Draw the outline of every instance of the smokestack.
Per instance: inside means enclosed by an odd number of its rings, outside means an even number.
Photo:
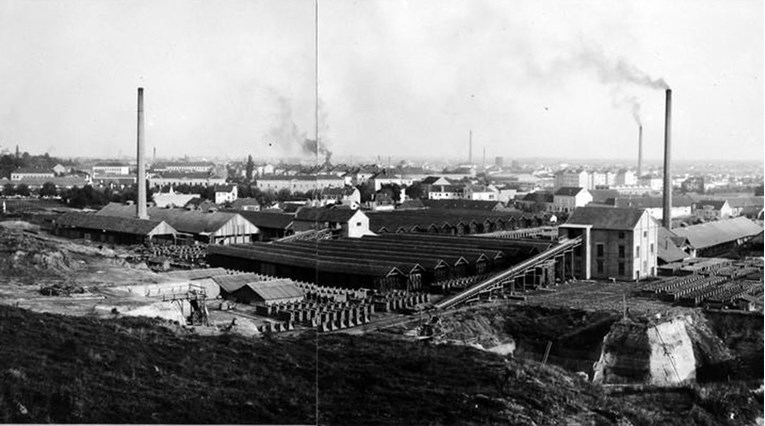
[[[143,88],[139,87],[137,101],[137,186],[136,217],[140,219],[148,219],[146,208],[147,200],[145,176],[144,149],[145,144],[144,125],[143,89]]]
[[[643,134],[643,130],[642,125],[639,125],[639,141],[638,154],[637,175],[639,180],[642,176],[642,154]]]
[[[671,229],[672,187],[671,172],[671,114],[672,94],[671,89],[666,89],[665,111],[664,156],[664,170],[663,203],[663,224],[667,229]]]
[[[469,133],[469,155],[468,164],[472,164],[472,130],[470,130]]]
[[[485,169],[486,151],[485,146],[483,147],[482,164],[482,169]]]

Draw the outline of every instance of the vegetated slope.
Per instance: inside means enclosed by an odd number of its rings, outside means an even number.
[[[386,337],[306,334],[297,338],[251,340],[235,335],[204,337],[168,327],[158,320],[131,318],[108,320],[37,313],[0,305],[0,415],[0,422],[169,423],[315,423],[317,410],[320,424],[560,424],[570,420],[580,424],[614,424],[626,418],[634,424],[694,424],[694,420],[725,424],[752,421],[762,403],[734,389],[720,398],[688,390],[666,400],[672,403],[644,405],[639,394],[617,399],[604,395],[602,388],[585,383],[559,368],[530,361],[511,360],[468,347],[411,342]],[[731,411],[736,411],[736,422],[728,420]]]
[[[42,239],[35,235],[18,230],[10,229],[0,226],[0,275],[7,277],[13,277],[25,281],[32,280],[36,277],[65,277],[75,266],[73,257],[56,243]]]

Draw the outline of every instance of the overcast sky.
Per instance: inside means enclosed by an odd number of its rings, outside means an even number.
[[[673,157],[677,159],[732,160],[763,159],[763,0],[613,1],[319,0],[319,56],[320,138],[336,156],[468,156],[468,131],[473,130],[473,158],[477,162],[484,147],[487,157],[523,158],[538,157],[629,159],[637,156],[637,117],[644,125],[644,155],[651,160],[662,158],[664,115],[664,80],[673,90]],[[135,152],[136,87],[145,87],[148,153],[156,146],[157,156],[218,156],[267,158],[301,154],[300,140],[315,133],[315,12],[313,0],[98,1],[0,0],[0,148],[64,156],[128,156]]]

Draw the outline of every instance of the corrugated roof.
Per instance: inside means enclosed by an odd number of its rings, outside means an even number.
[[[126,217],[99,215],[87,213],[71,212],[63,215],[55,220],[56,225],[62,227],[69,227],[98,230],[144,236],[157,235],[173,235],[176,233],[175,229],[163,221],[138,219],[133,217]],[[132,211],[135,212],[135,206]]]
[[[606,207],[579,207],[573,213],[565,224],[571,224],[592,225],[593,229],[628,230],[633,230],[643,214],[646,210],[641,209]]]
[[[731,219],[717,221],[680,228],[673,229],[673,232],[679,236],[686,238],[691,247],[697,249],[701,249],[732,241],[742,238],[755,236],[763,232],[763,228],[743,216]]]
[[[265,281],[261,282],[249,283],[246,285],[255,292],[261,298],[266,301],[304,297],[304,293],[291,279],[279,279],[277,280]]]

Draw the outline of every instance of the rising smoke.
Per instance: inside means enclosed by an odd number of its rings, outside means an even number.
[[[293,110],[290,101],[284,97],[278,97],[278,104],[277,125],[271,128],[266,137],[269,144],[274,147],[284,156],[289,157],[289,156],[312,157],[318,154],[324,157],[325,163],[329,163],[332,153],[327,145],[326,140],[321,138],[317,146],[316,139],[308,137],[309,133],[300,129],[296,123],[293,114]],[[319,134],[326,134],[328,129],[326,112],[321,103],[319,105]]]
[[[669,89],[667,82],[662,78],[655,78],[628,61],[624,58],[611,58],[598,46],[581,44],[578,48],[573,50],[570,55],[556,62],[556,66],[567,70],[582,69],[593,71],[600,82],[612,86],[611,94],[614,106],[629,109],[636,123],[642,125],[640,100],[637,96],[625,94],[625,89],[629,86],[661,90]]]

